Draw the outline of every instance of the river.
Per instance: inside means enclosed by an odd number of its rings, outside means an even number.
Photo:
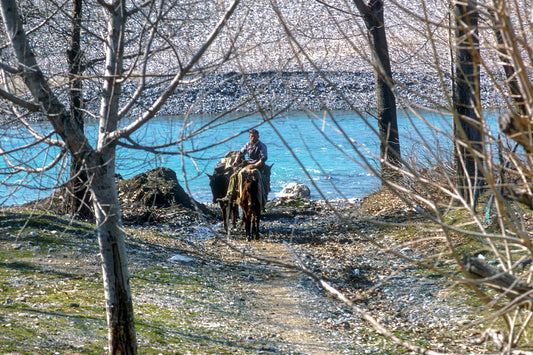
[[[379,143],[375,131],[377,124],[371,114],[359,115],[353,112],[337,111],[331,117],[324,113],[291,112],[266,119],[259,114],[222,116],[160,117],[153,120],[136,133],[133,139],[141,145],[163,145],[177,142],[175,146],[163,147],[154,152],[119,147],[117,151],[117,171],[124,179],[161,165],[175,170],[180,184],[199,202],[211,202],[211,196],[207,174],[211,173],[215,165],[226,152],[240,149],[248,139],[247,131],[254,126],[260,131],[260,138],[268,147],[268,164],[273,164],[269,199],[274,198],[290,182],[304,183],[310,187],[313,199],[361,198],[378,188],[381,184],[372,171],[378,168]],[[399,112],[398,119],[403,157],[425,164],[435,159],[446,159],[450,157],[450,146],[451,118],[427,111],[418,112],[419,116]],[[63,166],[38,174],[19,174],[8,176],[10,169],[3,158],[0,162],[0,171],[3,182],[0,186],[0,204],[6,205],[19,204],[49,195],[54,187],[67,179],[68,161],[64,161]],[[11,156],[12,162],[23,161],[25,166],[42,167],[51,162],[58,149],[46,149],[36,146],[19,152]],[[7,151],[25,140],[22,128],[14,128],[0,136],[1,148]],[[97,128],[96,123],[89,122],[85,127],[92,142]],[[42,132],[48,132],[49,126],[43,123],[38,126]],[[425,150],[424,140],[430,148]]]

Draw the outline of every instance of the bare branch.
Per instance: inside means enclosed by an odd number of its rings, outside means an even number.
[[[531,123],[523,115],[517,114],[503,113],[505,114],[500,115],[498,121],[500,128],[504,133],[523,147],[528,153],[533,154],[533,148],[532,141],[533,143],[532,133],[533,135]]]
[[[182,80],[192,69],[198,62],[209,48],[213,42],[218,36],[227,23],[230,18],[233,14],[240,1],[241,0],[234,0],[228,8],[225,13],[199,50],[195,54],[191,59],[188,64],[181,69],[180,72],[175,75],[169,86],[159,97],[149,109],[137,120],[126,127],[110,134],[108,138],[112,141],[116,141],[119,139],[130,135],[138,129],[145,123],[153,117],[165,103],[170,96],[175,90]]]
[[[40,106],[33,103],[20,98],[0,88],[0,96],[18,106],[28,109],[29,111],[36,112],[40,110]]]
[[[29,46],[17,8],[17,4],[15,0],[2,0],[1,5],[2,15],[8,36],[9,36],[19,64],[22,72],[21,73],[25,83],[40,106],[41,111],[46,114],[56,131],[68,144],[71,151],[78,152],[87,152],[91,150],[87,140],[80,128],[75,123],[71,121],[63,106],[52,92],[48,83],[38,65],[35,57]]]

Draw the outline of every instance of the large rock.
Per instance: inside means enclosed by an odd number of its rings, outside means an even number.
[[[118,181],[119,199],[122,205],[139,205],[145,207],[170,207],[176,205],[180,205],[187,208],[193,208],[193,202],[189,195],[187,195],[179,183],[175,172],[171,169],[163,167],[159,167],[137,175],[130,179]]]
[[[290,183],[284,188],[283,188],[279,195],[279,197],[283,198],[302,199],[309,199],[310,195],[311,195],[310,190],[306,185],[298,183]]]

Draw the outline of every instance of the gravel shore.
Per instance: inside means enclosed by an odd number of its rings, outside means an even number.
[[[274,113],[285,110],[318,112],[324,110],[357,110],[364,112],[375,110],[375,77],[372,69],[362,71],[308,72],[276,72],[270,71],[247,74],[245,83],[242,75],[234,72],[223,74],[213,74],[198,82],[181,87],[170,97],[168,104],[162,108],[159,115],[210,114],[218,114],[228,112],[257,112],[257,103],[268,112]],[[434,108],[437,104],[445,108],[447,104],[436,74],[411,71],[394,73],[394,78],[399,84],[396,88],[399,108],[409,107],[422,108]],[[503,98],[488,81],[488,76],[482,75],[481,95],[486,108],[504,104]],[[250,91],[255,93],[257,101],[251,100]],[[126,92],[134,91],[135,87],[125,87]],[[452,90],[449,82],[447,90]]]
[[[346,7],[345,11],[334,11],[320,3],[311,3],[291,0],[277,4],[267,1],[242,1],[226,31],[210,48],[196,70],[201,73],[186,77],[157,115],[212,114],[231,112],[256,112],[258,103],[267,113],[283,110],[349,110],[356,109],[365,112],[375,109],[375,76],[364,28],[359,28],[351,12],[358,12],[352,5],[338,1],[338,9]],[[403,1],[386,5],[385,14],[394,87],[399,107],[449,107],[449,96],[452,91],[449,71],[451,57],[447,26],[436,27],[432,44],[425,31],[413,31],[423,4]],[[160,24],[162,52],[154,43],[153,54],[147,63],[147,81],[144,92],[139,96],[134,95],[140,81],[134,76],[124,82],[124,103],[133,97],[137,97],[128,117],[136,117],[145,112],[167,86],[169,80],[201,45],[223,12],[214,2],[188,4],[168,9],[170,17],[182,18],[183,13],[209,13],[206,19],[164,24]],[[44,73],[52,78],[64,76],[64,53],[69,44],[62,32],[58,37],[55,26],[47,32],[46,28],[29,36]],[[492,107],[504,104],[503,98],[491,82],[491,75],[498,76],[497,72],[489,74],[484,70],[493,67],[490,56],[483,53],[483,59],[488,60],[481,72],[481,95],[484,107]],[[87,111],[97,113],[101,96],[100,81],[87,80],[84,86],[84,97]],[[95,58],[103,55],[99,40],[87,35],[83,45],[94,50],[86,53],[84,59],[92,64],[90,76],[101,74],[103,68]],[[447,8],[438,3],[425,3],[430,19],[438,23],[447,18]],[[306,50],[305,55],[294,49],[274,7],[284,19],[294,39]],[[88,5],[86,10],[91,21],[103,21],[99,7]],[[124,66],[135,73],[144,70],[142,61],[129,62],[129,57]],[[133,34],[145,18],[133,16],[128,24]],[[25,8],[28,26],[40,24],[40,17],[32,17],[30,10]],[[227,37],[233,31],[241,31],[238,43],[233,47]],[[136,48],[135,40],[128,44],[128,51],[142,53],[144,48]],[[70,19],[60,17],[66,28]],[[490,42],[481,50],[491,51]],[[239,64],[234,60],[235,52],[239,53]],[[60,91],[59,96],[68,101],[64,93]]]

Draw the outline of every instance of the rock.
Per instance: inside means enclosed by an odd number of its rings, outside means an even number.
[[[308,199],[310,196],[310,190],[306,185],[298,183],[290,183],[284,188],[282,190],[279,195],[279,197],[287,198],[302,199]]]
[[[193,208],[193,202],[191,197],[187,195],[177,180],[176,173],[171,169],[163,167],[159,167],[137,175],[130,179],[126,180],[120,180],[118,183],[119,197],[121,204],[131,205],[131,204],[149,207],[169,207],[173,205],[181,205],[187,208]]]
[[[210,214],[209,209],[202,204],[197,202],[185,192],[178,182],[176,174],[171,168],[160,167],[137,175],[132,178],[127,180],[119,179],[117,182],[119,200],[122,210],[122,220],[126,223],[142,225],[156,223],[165,219],[164,216],[169,214],[164,209],[172,208],[181,210],[183,212],[196,212],[196,207],[204,214]]]
[[[177,255],[172,256],[169,260],[169,261],[174,262],[183,262],[187,263],[193,261],[193,259],[187,256],[177,254]]]

